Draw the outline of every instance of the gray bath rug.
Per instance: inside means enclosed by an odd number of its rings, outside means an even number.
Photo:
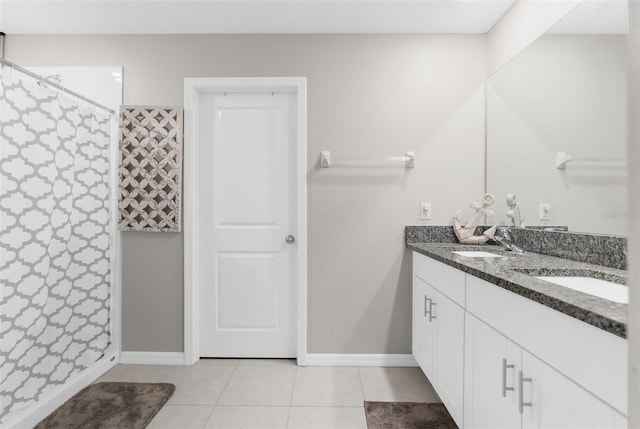
[[[175,385],[166,383],[137,383],[115,382],[100,382],[89,386],[75,395],[37,425],[35,429],[144,429],[175,391]]]
[[[457,429],[457,426],[443,404],[439,403],[433,403],[387,402],[373,402],[365,401],[365,410],[368,429]]]

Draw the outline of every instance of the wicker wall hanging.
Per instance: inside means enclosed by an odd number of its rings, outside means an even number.
[[[121,231],[133,231],[179,232],[181,227],[182,147],[182,109],[178,107],[140,106],[122,106],[120,114],[120,180],[119,225]]]

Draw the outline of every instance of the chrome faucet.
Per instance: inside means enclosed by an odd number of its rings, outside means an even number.
[[[493,237],[492,240],[501,245],[504,249],[508,251],[512,251],[518,253],[524,253],[524,250],[515,244],[511,236],[508,228],[504,227],[498,228],[496,233]]]

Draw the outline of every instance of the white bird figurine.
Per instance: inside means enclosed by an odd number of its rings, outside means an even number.
[[[507,196],[507,204],[509,208],[506,215],[511,221],[512,225],[516,227],[520,228],[524,227],[524,221],[525,219],[521,217],[518,203],[516,201],[516,197],[514,193],[508,193]]]
[[[483,196],[482,204],[474,203],[471,204],[471,208],[475,209],[475,214],[465,226],[461,226],[460,221],[460,216],[463,209],[459,209],[454,216],[453,220],[454,226],[454,232],[460,243],[469,244],[479,244],[484,243],[493,238],[496,231],[497,225],[495,225],[483,232],[483,235],[475,236],[474,233],[476,228],[479,224],[485,214],[489,215],[493,215],[493,212],[487,208],[495,201],[494,195],[488,193]]]

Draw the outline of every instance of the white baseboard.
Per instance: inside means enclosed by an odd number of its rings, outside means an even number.
[[[106,355],[99,361],[79,374],[71,381],[59,387],[53,389],[46,394],[34,405],[24,410],[9,415],[1,422],[0,427],[10,429],[21,429],[32,428],[74,395],[87,386],[110,369],[117,364],[117,352],[111,352]]]
[[[185,365],[185,357],[183,352],[141,352],[123,351],[120,355],[120,364],[133,364],[156,365]]]
[[[418,365],[414,358],[411,354],[307,354],[300,364],[302,366],[360,366],[364,367],[369,366],[392,367],[417,367]]]

